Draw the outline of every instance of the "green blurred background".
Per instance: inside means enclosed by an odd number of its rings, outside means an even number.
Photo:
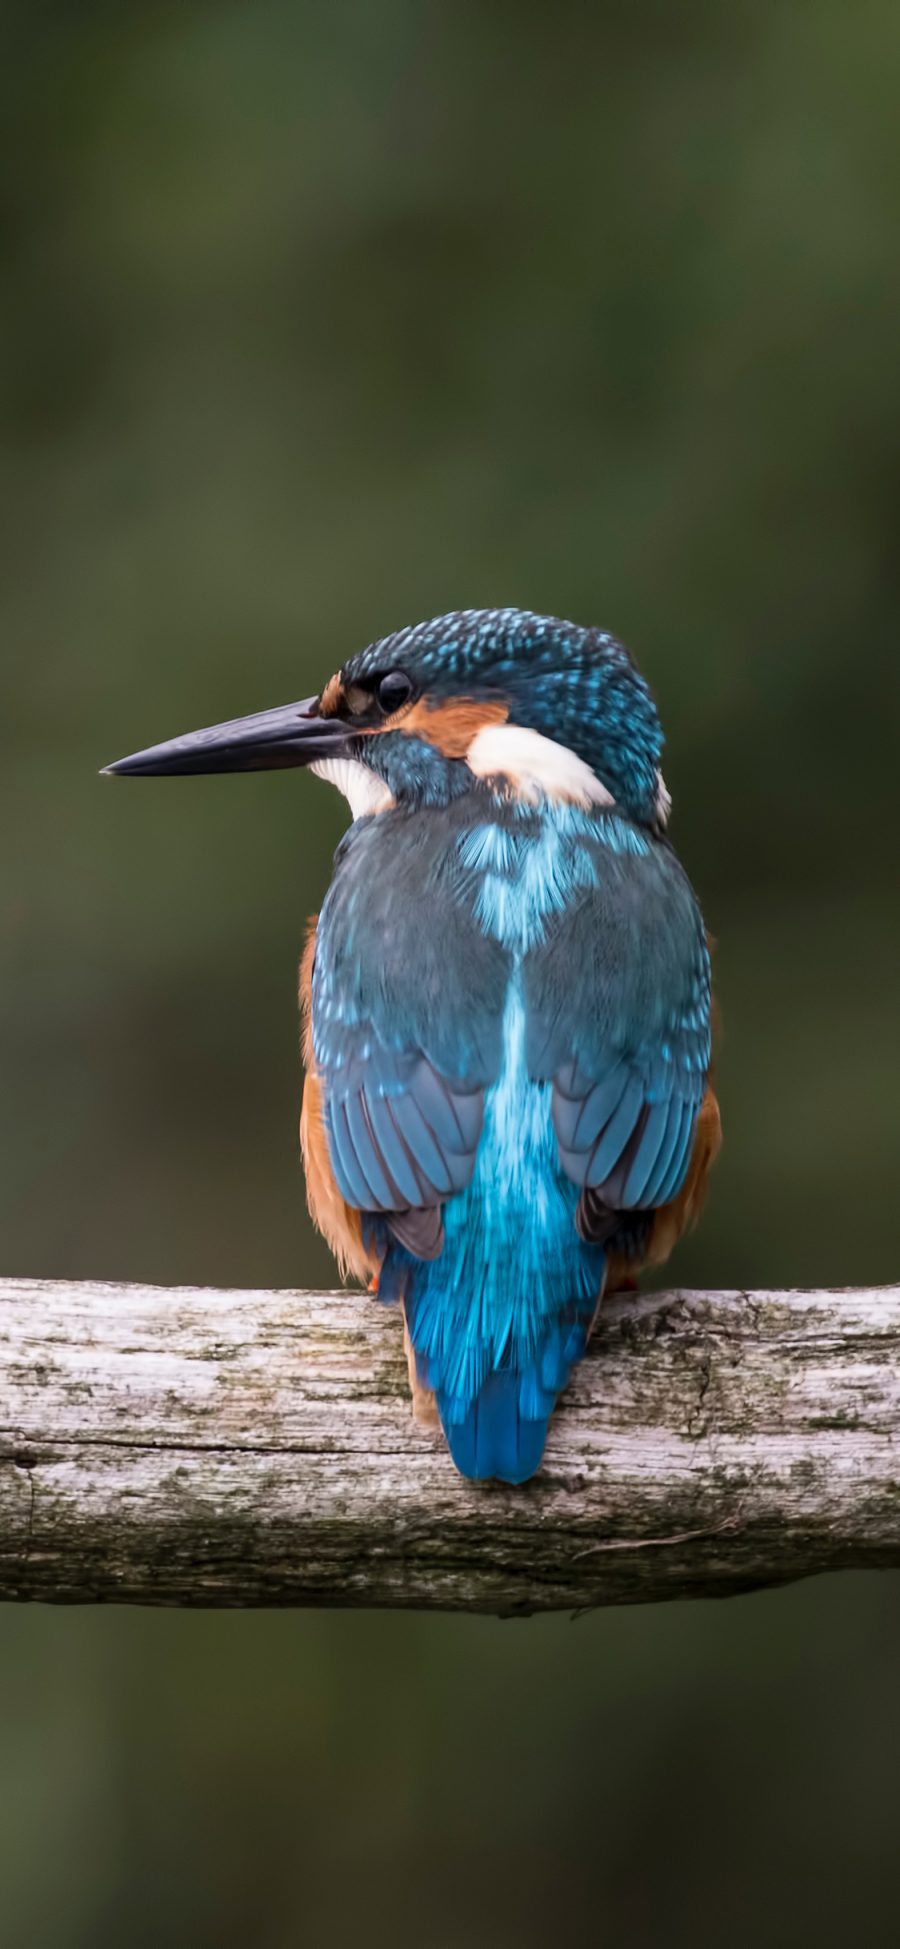
[[[97,782],[98,766],[158,737],[311,692],[349,652],[392,627],[450,607],[514,603],[604,624],[634,646],[662,705],[676,838],[719,940],[726,1145],[705,1224],[675,1262],[683,1284],[864,1283],[898,1278],[897,781],[900,431],[900,15],[892,0],[655,0],[534,7],[505,0],[71,4],[24,0],[1,14],[3,475],[0,1215],[3,1273],[301,1286],[333,1276],[306,1219],[296,1148],[295,962],[344,820],[341,800],[302,775],[125,785]],[[0,1874],[3,1947],[342,1943],[497,1946],[544,1943],[896,1943],[900,1579],[842,1578],[737,1601],[512,1624],[432,1617],[0,1612]]]

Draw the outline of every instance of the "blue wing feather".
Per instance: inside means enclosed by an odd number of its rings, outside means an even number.
[[[663,1145],[673,1110],[671,1103],[665,1099],[651,1103],[642,1139],[625,1181],[622,1203],[626,1208],[639,1205],[649,1183]]]
[[[461,897],[462,881],[422,875],[424,813],[405,815],[399,811],[354,825],[338,852],[335,875],[319,920],[312,980],[314,1054],[322,1087],[326,1135],[338,1189],[351,1206],[372,1213],[429,1208],[462,1189],[471,1178],[483,1120],[484,1087],[496,1075],[509,958],[500,944],[485,937]],[[383,820],[390,816],[390,879],[382,871]]]
[[[673,1160],[677,1163],[680,1153],[683,1103],[680,1099],[668,1100],[665,1130],[646,1183],[643,1188],[642,1199],[634,1201],[651,1208],[662,1201],[659,1194],[672,1168]]]
[[[594,887],[571,905],[552,936],[527,961],[532,1073],[553,1081],[553,1118],[562,1166],[573,1182],[606,1211],[652,1208],[673,1198],[686,1175],[710,1057],[710,977],[708,951],[699,911],[688,881],[668,845],[644,843],[634,851],[593,850]]]
[[[329,1102],[327,1108],[327,1133],[332,1164],[339,1190],[348,1203],[358,1209],[367,1208],[371,1194],[358,1160],[349,1130],[346,1106],[341,1102]]]
[[[595,1143],[619,1108],[629,1083],[629,1070],[625,1061],[618,1061],[604,1079],[590,1087],[581,1101],[579,1112],[574,1121],[571,1146],[577,1150],[585,1150]],[[560,1112],[564,1101],[567,1108],[570,1100],[559,1096],[557,1102],[556,1120],[558,1133],[562,1139]]]
[[[349,1095],[343,1102],[349,1136],[368,1194],[366,1201],[367,1207],[390,1210],[398,1205],[398,1188],[390,1178],[374,1135],[367,1105],[367,1092],[362,1090]]]
[[[655,1190],[655,1203],[665,1205],[676,1196],[686,1175],[690,1159],[695,1124],[699,1108],[699,1101],[689,1100],[682,1103],[678,1132],[668,1170]]]
[[[391,1098],[373,1092],[369,1104],[370,1117],[381,1154],[399,1194],[395,1202],[397,1206],[407,1205],[412,1208],[420,1205],[422,1197],[422,1178],[417,1173],[412,1153],[405,1142],[394,1118]]]

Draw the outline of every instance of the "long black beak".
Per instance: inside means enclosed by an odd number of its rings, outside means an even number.
[[[104,768],[104,775],[166,775],[222,773],[307,765],[338,753],[353,735],[349,727],[339,719],[319,717],[316,697],[185,734],[122,759]]]

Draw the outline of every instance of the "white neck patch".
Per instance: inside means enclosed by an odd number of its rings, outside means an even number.
[[[666,785],[662,772],[658,770],[656,775],[657,781],[657,790],[655,804],[656,817],[659,827],[664,830],[667,826],[672,807],[672,797]]]
[[[504,724],[486,726],[476,734],[467,751],[467,765],[478,778],[503,780],[515,797],[527,803],[535,803],[542,797],[560,800],[586,809],[593,805],[612,806],[615,802],[611,794],[588,765],[567,747],[529,728]]]
[[[315,775],[333,784],[347,799],[353,820],[381,812],[391,807],[394,801],[385,781],[367,766],[356,759],[335,757],[320,760],[311,764],[309,768]]]

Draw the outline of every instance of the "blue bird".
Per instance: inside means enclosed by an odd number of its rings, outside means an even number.
[[[585,1349],[602,1294],[664,1258],[699,1210],[720,1140],[719,1112],[711,1086],[711,983],[707,940],[696,898],[665,833],[671,803],[659,768],[663,738],[650,690],[623,645],[601,630],[513,609],[456,612],[394,633],[354,655],[315,698],[177,738],[108,767],[115,774],[175,774],[305,765],[345,793],[353,817],[301,966],[307,1072],[300,1129],[311,1213],[343,1268],[402,1306],[414,1410],[421,1421],[439,1417],[454,1461],[464,1477],[522,1483],[540,1468],[551,1411]]]

